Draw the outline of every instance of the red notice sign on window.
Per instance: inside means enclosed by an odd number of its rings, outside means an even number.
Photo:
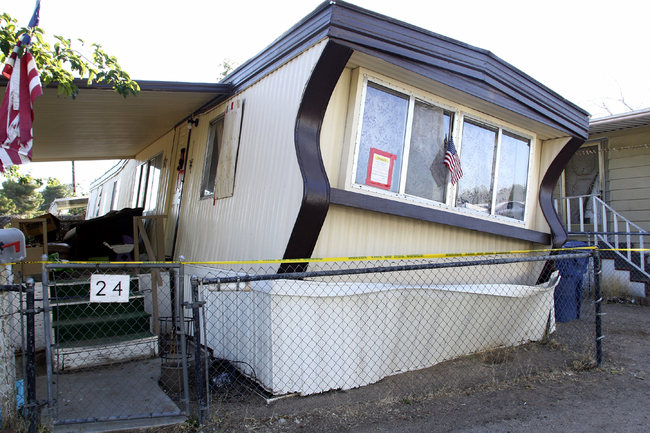
[[[391,187],[393,170],[395,161],[397,159],[397,155],[388,153],[375,148],[370,148],[366,185],[367,185],[389,190]]]

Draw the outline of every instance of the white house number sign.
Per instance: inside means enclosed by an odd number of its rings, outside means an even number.
[[[108,303],[115,302],[129,302],[129,275],[106,275],[92,274],[90,281],[90,302]]]

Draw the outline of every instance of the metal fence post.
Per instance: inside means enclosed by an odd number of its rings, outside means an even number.
[[[178,305],[175,307],[178,312],[177,332],[181,335],[181,350],[183,373],[183,395],[185,406],[185,412],[188,416],[190,412],[189,383],[187,359],[188,361],[187,346],[187,338],[185,326],[185,315],[182,306],[184,303],[184,267],[183,263],[184,257],[180,255],[179,259],[180,263],[178,277],[177,293],[175,295],[175,301]]]
[[[26,309],[25,313],[26,317],[27,349],[26,353],[27,373],[26,379],[27,391],[27,402],[26,407],[27,411],[28,431],[34,433],[37,431],[37,423],[36,382],[35,347],[35,312],[34,281],[31,277],[26,283]]]
[[[201,337],[200,314],[200,307],[202,307],[204,303],[199,301],[199,278],[194,274],[191,278],[192,292],[192,303],[194,331],[193,340],[194,338],[195,364],[195,371],[199,417],[200,424],[204,424],[205,419],[206,403],[204,385],[201,364]]]
[[[51,309],[49,303],[49,270],[46,263],[42,267],[42,287],[43,309],[44,333],[44,339],[46,359],[47,387],[48,417],[52,416],[54,398],[52,385],[53,381],[52,360],[51,322],[50,317],[50,313]],[[44,254],[42,257],[42,261],[47,263],[48,257]]]
[[[10,265],[3,264],[0,270],[0,414],[2,421],[0,428],[2,430],[14,427],[18,419],[17,409],[16,367],[15,352],[13,347],[12,334],[13,317],[12,308],[12,301],[10,297],[10,292],[17,290],[17,286],[13,285],[13,276],[10,271]]]
[[[597,365],[601,368],[603,361],[603,356],[602,341],[604,337],[602,330],[602,306],[602,302],[603,300],[601,290],[601,276],[602,270],[599,252],[597,249],[593,251],[594,267],[594,282],[595,314],[596,336],[596,357]]]

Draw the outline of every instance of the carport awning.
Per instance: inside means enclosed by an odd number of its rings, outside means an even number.
[[[34,137],[33,162],[79,160],[130,159],[192,114],[226,97],[230,94],[230,84],[137,81],[142,90],[139,96],[131,96],[126,99],[112,91],[109,86],[95,85],[91,87],[85,86],[85,81],[80,80],[76,83],[80,89],[78,97],[74,100],[57,95],[56,86],[47,87],[34,104]],[[0,85],[6,87],[7,82],[3,80]]]

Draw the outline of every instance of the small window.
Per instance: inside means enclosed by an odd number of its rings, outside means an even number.
[[[117,179],[113,184],[113,188],[110,207],[110,210],[118,210],[119,187],[120,182],[119,178],[118,181]]]
[[[494,171],[496,150],[498,130],[475,123],[466,119],[463,126],[461,158],[464,176],[458,181],[457,206],[489,214],[491,213],[492,203]]]
[[[224,118],[221,117],[209,125],[210,126],[205,161],[201,186],[201,198],[206,197],[213,197],[215,190],[215,184],[218,166],[219,154],[222,146],[222,142],[224,122]]]

